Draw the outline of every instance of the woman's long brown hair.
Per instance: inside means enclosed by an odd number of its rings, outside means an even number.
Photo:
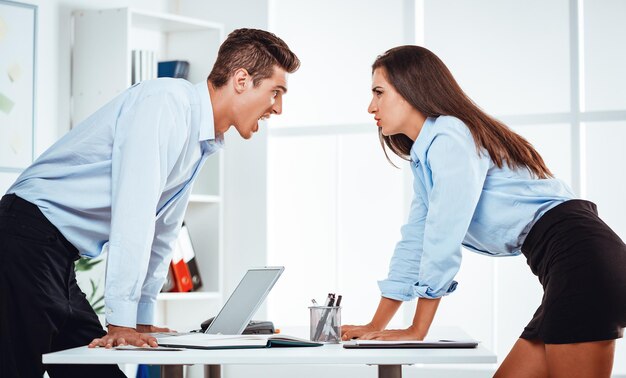
[[[502,169],[504,162],[511,168],[526,168],[539,179],[553,177],[540,155],[528,141],[508,128],[506,125],[483,112],[462,90],[446,66],[434,53],[423,47],[408,45],[394,48],[377,57],[372,67],[372,71],[382,68],[387,79],[401,96],[415,108],[427,117],[436,117],[444,115],[453,116],[464,122],[471,132],[478,152],[481,146],[486,149],[492,161]],[[389,160],[385,145],[401,158],[409,160],[411,148],[414,142],[407,136],[403,134],[384,136],[379,128],[379,137],[385,154]]]

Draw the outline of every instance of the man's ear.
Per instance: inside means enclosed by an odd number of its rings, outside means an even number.
[[[240,93],[244,92],[249,85],[250,76],[247,70],[243,68],[239,68],[234,72],[233,77],[233,83],[234,89],[236,93]]]

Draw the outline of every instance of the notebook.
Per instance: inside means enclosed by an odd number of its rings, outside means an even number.
[[[425,340],[421,341],[415,340],[387,341],[371,340],[354,340],[343,343],[343,348],[348,349],[367,349],[396,348],[477,348],[478,342],[474,340]]]
[[[308,347],[321,346],[321,343],[312,342],[308,340],[279,334],[271,335],[220,335],[200,333],[195,333],[178,337],[174,337],[164,343],[159,341],[160,346],[176,348],[203,349],[232,349],[255,348],[288,347]]]

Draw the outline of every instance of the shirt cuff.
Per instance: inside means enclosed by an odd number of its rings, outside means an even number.
[[[117,300],[105,298],[105,316],[107,325],[121,326],[125,327],[136,328],[137,310],[137,303],[130,301]]]
[[[154,325],[154,315],[156,306],[154,302],[139,302],[138,306],[137,319],[136,323],[144,325]]]
[[[383,297],[395,300],[404,301],[409,301],[415,298],[416,295],[413,289],[414,286],[411,284],[396,281],[392,281],[387,279],[378,281],[378,285],[380,290]]]
[[[425,298],[429,298],[433,299],[442,297],[451,293],[456,290],[457,285],[458,285],[457,281],[452,281],[448,287],[437,291],[433,290],[430,286],[420,285],[418,282],[413,288],[416,296]]]
[[[452,281],[445,291],[444,289],[437,291],[432,290],[429,286],[419,285],[419,283],[414,285],[412,284],[402,282],[387,280],[382,280],[377,282],[383,297],[395,300],[404,301],[410,301],[417,297],[421,297],[433,299],[442,297],[455,291],[458,284],[457,281]]]

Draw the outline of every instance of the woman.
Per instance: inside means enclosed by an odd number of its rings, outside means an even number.
[[[475,252],[496,256],[524,254],[531,269],[544,287],[544,296],[541,305],[496,373],[496,377],[575,376],[610,377],[616,338],[622,337],[626,319],[626,245],[598,216],[594,203],[575,199],[570,189],[552,174],[531,144],[477,107],[463,92],[441,60],[428,50],[417,46],[402,46],[389,50],[373,63],[373,98],[367,110],[376,118],[381,144],[410,162],[414,180],[414,194],[408,222],[402,229],[402,239],[396,246],[387,279],[379,282],[382,298],[373,319],[367,325],[342,327],[343,340],[355,338],[384,340],[423,339],[427,333],[441,298],[455,290],[457,284],[453,279],[460,266],[462,245]],[[404,330],[384,330],[402,302],[419,297],[412,325]]]

